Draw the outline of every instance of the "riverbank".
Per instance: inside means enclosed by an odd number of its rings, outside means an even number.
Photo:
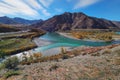
[[[65,37],[77,40],[82,40],[86,41],[99,42],[105,42],[107,41],[93,39],[79,39],[75,37],[72,36],[71,33],[60,32],[56,32],[59,34]]]
[[[8,35],[7,32],[4,36],[4,33],[1,37],[0,35],[0,50],[7,56],[12,55],[25,51],[33,49],[37,47],[37,45],[32,41],[34,38],[42,35],[46,33],[40,30],[32,29],[29,31],[21,32],[23,31],[16,33],[18,34],[14,34],[14,33]]]
[[[61,59],[65,59],[72,58],[76,56],[82,55],[86,55],[89,54],[93,56],[98,56],[104,54],[106,54],[112,52],[111,50],[116,47],[118,47],[118,49],[120,49],[120,45],[119,44],[116,44],[107,46],[96,47],[82,46],[75,48],[71,49],[70,47],[65,47],[59,48],[61,47],[55,48],[50,49],[46,51],[45,50],[46,54],[43,53],[43,54],[44,55],[38,58],[36,59],[38,60],[34,60],[31,62],[28,61],[24,62],[24,61],[20,63],[23,64],[29,64],[41,62],[52,61],[52,60],[57,61]],[[58,54],[54,54],[55,52],[54,51],[58,52],[56,53]],[[37,54],[42,54],[42,53],[37,52],[39,53]],[[28,57],[28,60],[30,55],[29,56],[25,55]]]

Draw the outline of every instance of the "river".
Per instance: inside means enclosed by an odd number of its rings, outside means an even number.
[[[57,33],[48,33],[44,35],[38,38],[41,38],[39,39],[46,40],[52,42],[51,44],[36,48],[37,51],[46,51],[46,50],[58,47],[72,47],[72,48],[80,46],[95,46],[93,47],[100,46],[105,46],[113,44],[120,43],[120,41],[114,41],[108,42],[104,42],[90,41],[78,40],[66,37],[61,35]]]

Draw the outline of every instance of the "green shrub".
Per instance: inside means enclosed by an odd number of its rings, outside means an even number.
[[[1,49],[0,51],[0,58],[5,58],[5,51],[4,53]]]
[[[14,75],[19,75],[21,73],[18,71],[11,70],[11,71],[6,72],[4,75],[5,79],[6,78],[10,77]]]
[[[5,68],[4,64],[1,63],[0,66],[0,70],[4,69]]]
[[[4,68],[8,69],[12,69],[16,68],[19,63],[19,61],[17,57],[12,57],[7,59],[2,63],[4,66]]]

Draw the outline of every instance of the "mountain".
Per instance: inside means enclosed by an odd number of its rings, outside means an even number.
[[[66,12],[63,14],[54,16],[51,18],[42,22],[37,23],[30,26],[32,26],[38,28],[44,29],[44,30],[52,32],[55,31],[61,31],[77,29],[116,29],[120,28],[120,26],[115,24],[115,23],[109,20],[98,18],[93,17],[89,16],[86,15],[86,14],[79,12],[81,13],[72,13]]]
[[[20,30],[11,26],[0,24],[0,33],[3,32],[13,32],[18,31]]]
[[[120,21],[113,21],[114,24],[118,26],[120,26]]]
[[[4,17],[0,17],[0,23],[3,24],[18,24],[18,22],[17,22],[11,18],[10,18],[6,16],[2,16]]]
[[[41,19],[39,20],[29,20],[21,18],[15,17],[17,18],[10,18],[6,16],[2,16],[4,17],[0,17],[0,23],[3,24],[16,25],[20,24],[19,25],[21,24],[26,25],[34,24],[38,22],[39,22],[43,21]]]
[[[21,18],[15,17],[17,18],[13,18],[13,20],[21,24],[27,24],[28,25],[38,23],[36,22],[41,22],[43,20],[39,19],[41,20],[29,20]]]

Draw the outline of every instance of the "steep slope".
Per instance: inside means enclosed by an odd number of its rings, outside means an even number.
[[[120,27],[120,21],[113,21],[114,24]]]
[[[113,21],[98,18],[87,16],[86,14],[82,13],[73,13],[65,12],[64,14],[58,15],[51,18],[45,21],[37,23],[38,24],[31,25],[37,28],[41,28],[48,31],[52,32],[53,31],[58,31],[77,29],[114,29],[119,28],[117,25],[112,22]]]

